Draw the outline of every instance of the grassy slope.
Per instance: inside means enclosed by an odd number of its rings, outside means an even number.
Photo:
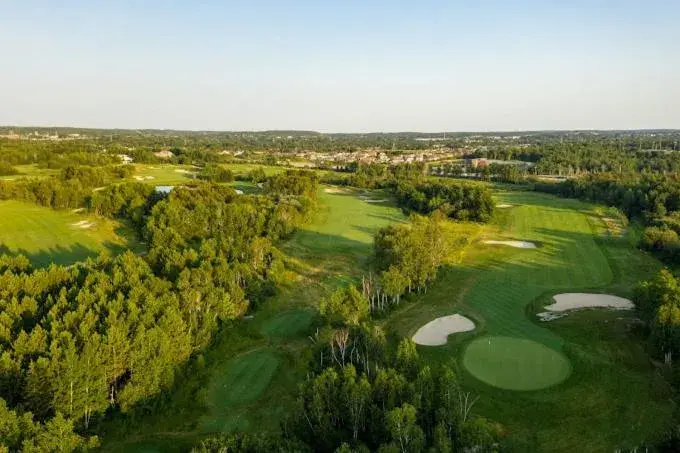
[[[475,411],[505,424],[518,451],[613,451],[615,447],[634,444],[658,435],[669,423],[672,410],[667,386],[642,349],[641,339],[628,332],[630,314],[602,311],[585,311],[548,324],[533,321],[533,313],[549,302],[551,294],[576,290],[592,290],[630,296],[634,284],[659,269],[656,261],[631,247],[627,237],[614,237],[607,234],[604,224],[591,205],[533,193],[509,193],[500,195],[498,201],[522,205],[508,210],[499,210],[495,222],[478,230],[477,239],[526,239],[540,242],[542,247],[535,251],[487,246],[477,242],[467,248],[462,265],[452,265],[442,271],[442,276],[429,292],[391,317],[388,325],[404,335],[412,335],[418,327],[436,316],[460,311],[474,319],[479,331],[452,336],[446,346],[420,349],[426,360],[450,363],[457,367],[467,387],[482,396]],[[571,362],[573,371],[568,380],[558,386],[539,391],[517,392],[498,389],[485,384],[467,374],[461,365],[464,350],[470,340],[484,334],[507,335],[534,340],[556,349],[562,349]]]
[[[104,426],[106,431],[102,432],[104,451],[152,452],[157,451],[179,451],[185,449],[202,436],[217,431],[278,429],[280,422],[291,409],[298,383],[304,378],[308,359],[306,352],[309,341],[307,337],[315,315],[318,301],[336,286],[350,279],[359,279],[367,269],[367,258],[372,254],[372,235],[379,228],[405,219],[399,210],[389,203],[368,203],[360,199],[361,191],[348,191],[343,194],[330,194],[321,189],[319,195],[319,214],[314,223],[298,231],[282,248],[286,256],[287,278],[280,293],[257,310],[255,319],[236,321],[232,327],[223,330],[213,346],[200,360],[185,371],[168,402],[162,404],[162,410],[130,426],[118,421]],[[370,192],[368,198],[386,198],[383,193]]]
[[[105,249],[116,253],[130,246],[137,247],[133,239],[128,240],[118,235],[121,233],[131,239],[132,234],[116,222],[68,211],[58,211],[28,203],[13,201],[1,201],[0,206],[0,252],[12,254],[25,254],[36,266],[46,266],[53,262],[59,264],[70,264],[95,256]],[[95,224],[88,230],[72,225],[82,221],[88,221]]]

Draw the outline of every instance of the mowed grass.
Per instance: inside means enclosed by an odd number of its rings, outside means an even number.
[[[556,293],[576,291],[610,293],[630,298],[637,282],[649,277],[661,267],[657,261],[631,246],[633,229],[621,236],[609,234],[606,223],[591,204],[528,192],[498,194],[498,202],[515,204],[514,208],[498,209],[492,224],[479,227],[458,265],[454,261],[443,269],[435,285],[408,305],[394,313],[386,324],[403,336],[410,336],[422,325],[436,317],[459,312],[474,320],[478,330],[450,336],[448,344],[440,347],[419,347],[422,357],[433,364],[445,363],[456,367],[466,389],[480,396],[474,412],[500,422],[506,427],[509,442],[516,451],[547,452],[600,452],[638,445],[644,441],[653,441],[671,426],[673,409],[670,388],[644,350],[644,338],[632,329],[634,313],[600,310],[586,310],[549,323],[539,323],[534,316]],[[569,360],[570,373],[564,382],[539,390],[527,391],[508,390],[498,387],[525,387],[524,379],[535,383],[544,376],[540,364],[563,356]],[[535,241],[538,249],[520,249],[482,244],[486,239]],[[518,339],[510,347],[489,348],[488,339],[500,337]],[[543,345],[532,352],[524,349],[525,344]]]
[[[523,391],[528,390],[535,390],[549,387],[566,379],[571,371],[571,366],[567,358],[542,344],[531,340],[504,336],[486,336],[473,340],[466,348],[463,360],[464,367],[477,378],[490,385],[506,389]]]
[[[131,179],[133,181],[142,182],[154,185],[179,185],[194,181],[196,173],[201,170],[199,168],[191,165],[154,164],[135,164],[135,172]]]
[[[369,191],[347,188],[339,188],[323,187],[319,192],[319,208],[314,223],[300,229],[291,240],[284,245],[283,250],[292,257],[303,261],[322,274],[320,279],[333,286],[346,284],[360,278],[362,274],[366,273],[372,256],[373,238],[378,230],[392,223],[405,222],[406,218],[391,200],[385,191]],[[370,202],[365,200],[387,200],[381,203]]]
[[[294,337],[307,331],[312,322],[314,315],[310,310],[299,310],[294,310],[286,311],[271,317],[264,322],[261,328],[262,333],[268,336],[276,338],[285,338]]]
[[[34,178],[43,178],[55,175],[61,171],[59,169],[55,169],[41,168],[34,164],[29,164],[27,165],[18,165],[14,166],[20,173],[15,175],[10,175],[0,176],[0,180],[7,180],[9,181],[27,177]]]
[[[215,378],[210,383],[208,389],[209,415],[203,419],[201,427],[203,431],[210,432],[228,431],[235,428],[245,428],[249,425],[247,418],[233,417],[233,407],[252,403],[262,396],[269,385],[280,364],[280,360],[272,350],[265,348],[239,356],[226,363],[223,368],[214,372]]]
[[[12,255],[22,254],[28,257],[35,266],[47,266],[52,263],[66,265],[81,261],[89,257],[95,257],[101,252],[107,250],[113,253],[118,253],[128,248],[139,249],[139,244],[134,241],[132,232],[113,221],[68,211],[58,211],[32,204],[16,201],[1,201],[0,206],[0,252]],[[93,224],[87,229],[78,225],[84,221]]]
[[[201,171],[200,167],[189,165],[165,164],[134,164],[135,168],[135,172],[130,180],[156,185],[179,185],[188,183],[196,180],[196,175]],[[271,166],[251,164],[221,164],[222,166],[231,170],[236,175],[246,175],[254,169],[261,168],[265,173],[268,176],[284,172],[287,168]]]

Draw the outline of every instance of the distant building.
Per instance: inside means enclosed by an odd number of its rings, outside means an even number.
[[[476,158],[472,159],[466,159],[466,166],[469,166],[473,168],[484,167],[488,166],[489,164],[488,160],[483,158]]]
[[[167,150],[162,150],[164,151],[161,151],[153,153],[154,155],[155,156],[162,159],[169,159],[174,157],[174,155],[171,151]]]

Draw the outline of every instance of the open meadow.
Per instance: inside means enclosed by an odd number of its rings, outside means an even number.
[[[636,320],[632,312],[596,309],[568,313],[566,317],[548,322],[540,322],[535,315],[552,302],[552,295],[570,292],[607,293],[630,298],[635,284],[660,269],[657,261],[632,247],[629,238],[635,231],[610,227],[594,206],[582,202],[527,192],[510,192],[497,194],[497,204],[510,206],[497,210],[493,221],[479,229],[458,263],[451,264],[441,271],[437,282],[429,291],[393,314],[385,324],[404,336],[412,336],[418,328],[439,316],[461,313],[476,322],[476,331],[452,334],[444,346],[420,346],[419,351],[428,362],[453,364],[471,392],[480,396],[475,411],[504,424],[511,443],[519,451],[566,452],[602,452],[660,437],[669,426],[673,409],[670,399],[670,389],[643,349],[643,339],[635,333]],[[515,243],[486,244],[490,241],[526,241],[534,244],[535,248],[517,248]]]

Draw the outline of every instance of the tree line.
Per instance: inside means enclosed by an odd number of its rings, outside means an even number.
[[[423,182],[414,185],[407,183],[401,183],[396,186],[395,193],[399,205],[408,212],[414,211],[423,214],[429,214],[437,211],[448,217],[456,220],[486,222],[490,220],[494,210],[494,203],[488,188],[483,186],[470,184],[435,182]]]
[[[0,180],[0,200],[15,199],[57,209],[65,209],[85,207],[95,191],[113,182],[128,178],[134,173],[134,167],[123,165],[111,165],[100,167],[89,167],[69,166],[62,169],[57,176],[39,179],[21,179],[12,181]]]

